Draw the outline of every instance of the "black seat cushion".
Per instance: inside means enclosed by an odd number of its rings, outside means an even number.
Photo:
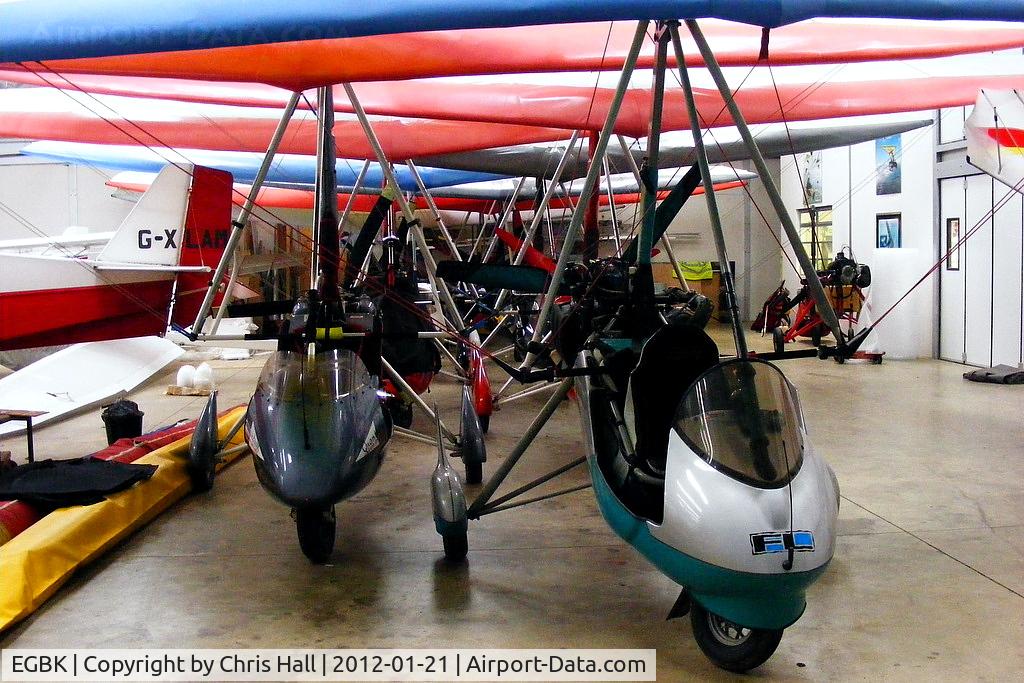
[[[636,437],[636,453],[640,462],[649,462],[655,472],[663,472],[665,467],[670,430],[677,407],[687,389],[704,372],[719,363],[718,347],[703,329],[690,325],[663,327],[648,339],[643,348],[639,363],[632,373],[630,381]]]

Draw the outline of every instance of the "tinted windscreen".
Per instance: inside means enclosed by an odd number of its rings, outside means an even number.
[[[799,420],[799,408],[795,391],[778,369],[763,361],[734,360],[721,364],[703,374],[688,390],[676,411],[674,428],[684,441],[712,466],[742,481],[761,487],[773,488],[785,485],[799,469],[803,454],[803,443]]]
[[[330,350],[311,357],[295,352],[277,352],[269,359],[260,375],[257,391],[277,401],[290,401],[299,400],[303,393],[308,397],[317,397],[335,399],[343,397],[370,385],[371,378],[365,366],[356,354],[346,350]]]

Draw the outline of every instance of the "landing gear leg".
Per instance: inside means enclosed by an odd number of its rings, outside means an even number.
[[[779,326],[779,327],[774,328],[772,335],[773,343],[773,348],[776,353],[783,353],[785,350],[785,331],[783,327]]]
[[[216,472],[218,447],[217,398],[217,392],[213,390],[197,423],[190,443],[186,471],[192,484],[192,491],[197,492],[206,492],[212,489]]]
[[[466,477],[466,483],[474,485],[482,482],[482,470],[483,464],[486,460],[486,445],[484,441],[481,419],[475,412],[474,403],[469,387],[464,387],[460,414],[461,422],[461,431],[459,451],[465,467]]]
[[[445,451],[440,423],[438,419],[437,437],[438,461],[431,479],[432,502],[433,516],[436,530],[442,537],[445,559],[449,562],[462,562],[468,553],[468,519],[465,495],[458,475],[451,466]],[[476,417],[470,405],[470,414],[475,421]],[[465,417],[466,405],[464,401],[463,412]],[[478,460],[475,465],[482,466]],[[467,462],[467,468],[471,465]]]
[[[310,561],[316,564],[323,564],[329,559],[334,548],[336,532],[336,519],[334,505],[325,507],[317,506],[300,507],[295,509],[296,528],[301,549]]]

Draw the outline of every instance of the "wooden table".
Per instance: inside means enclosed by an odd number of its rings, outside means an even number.
[[[20,420],[26,423],[26,431],[28,447],[28,462],[34,462],[34,455],[33,432],[32,419],[42,415],[47,411],[32,411],[8,409],[0,408],[0,424],[12,421]]]

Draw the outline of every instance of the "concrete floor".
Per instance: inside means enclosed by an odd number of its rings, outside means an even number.
[[[380,475],[362,494],[338,507],[339,537],[332,564],[312,567],[300,553],[288,512],[263,493],[248,462],[242,460],[222,473],[210,495],[191,496],[74,579],[32,617],[0,639],[0,647],[574,647],[657,648],[659,680],[732,678],[706,661],[691,638],[688,620],[663,621],[678,589],[606,528],[588,491],[484,518],[470,527],[470,557],[466,566],[446,566],[431,520],[428,484],[436,454],[427,446],[395,437]],[[775,657],[751,675],[781,680],[1020,681],[1024,660],[1024,388],[966,383],[960,366],[934,361],[841,365],[813,360],[789,360],[783,367],[800,390],[815,444],[834,466],[843,490],[838,548],[830,570],[809,592],[807,613],[785,635]],[[562,405],[523,462],[515,481],[524,481],[580,454],[576,407]],[[91,413],[39,430],[36,451],[43,456],[78,455],[105,445],[99,416]],[[199,415],[202,400],[162,395],[176,365],[132,396],[146,412],[147,428]],[[508,406],[493,417],[485,477],[508,450],[543,401],[542,395]],[[265,356],[248,361],[215,363],[223,407],[246,401]],[[457,388],[452,380],[439,376],[428,400],[436,400],[454,425]],[[585,473],[576,470],[565,483],[583,483]],[[8,438],[6,445],[19,457],[20,441]]]

